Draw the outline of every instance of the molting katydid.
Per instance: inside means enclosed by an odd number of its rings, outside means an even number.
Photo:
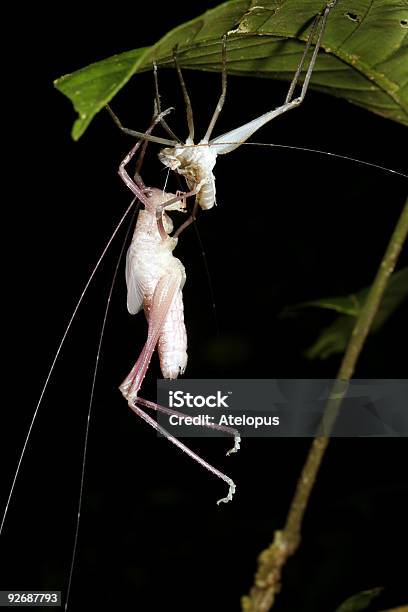
[[[148,333],[146,342],[134,366],[119,388],[127,401],[129,406],[134,412],[208,470],[228,483],[229,489],[227,497],[220,499],[217,503],[230,501],[236,487],[231,479],[207,463],[164,429],[141,409],[140,405],[170,414],[178,414],[176,412],[138,397],[138,393],[149,365],[153,353],[157,345],[163,378],[174,379],[185,370],[187,363],[187,337],[184,321],[182,291],[186,277],[184,267],[179,259],[173,256],[173,251],[179,238],[168,235],[173,231],[173,224],[167,211],[178,210],[185,210],[185,199],[197,192],[173,194],[145,186],[139,174],[132,180],[125,168],[140,147],[142,141],[139,139],[120,165],[119,174],[127,186],[144,206],[144,210],[140,211],[132,241],[128,251],[126,265],[126,276],[128,292],[127,303],[129,312],[133,315],[143,309],[148,321]],[[234,435],[234,447],[228,454],[238,450],[240,441],[238,433],[232,429],[216,425],[209,425],[209,427]],[[151,127],[147,130],[146,135],[150,134],[154,126],[169,111],[165,111],[155,118]]]

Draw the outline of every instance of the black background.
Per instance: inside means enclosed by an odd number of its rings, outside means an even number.
[[[88,274],[131,197],[115,171],[133,142],[118,132],[107,115],[101,112],[78,144],[68,135],[74,116],[70,103],[52,87],[52,79],[120,51],[151,44],[172,27],[218,3],[180,3],[162,6],[93,8],[63,5],[51,13],[24,9],[13,21],[16,42],[5,66],[6,109],[3,115],[5,186],[3,271],[8,312],[4,319],[3,352],[8,367],[3,381],[1,495],[5,499],[37,398],[58,341]],[[117,388],[141,349],[147,328],[142,315],[131,319],[126,310],[123,271],[116,285],[102,353],[90,433],[80,535],[70,610],[239,609],[239,597],[251,587],[257,554],[270,542],[274,529],[281,527],[310,441],[301,439],[245,440],[238,455],[224,460],[225,442],[194,439],[194,449],[234,478],[238,487],[235,499],[225,507],[214,504],[226,488],[137,419],[128,409]],[[243,147],[219,160],[216,167],[218,207],[199,216],[199,230],[205,249],[216,303],[217,331],[205,269],[194,229],[185,232],[176,251],[188,270],[184,295],[189,344],[188,378],[334,377],[340,358],[310,362],[301,354],[331,317],[317,311],[287,321],[278,318],[283,306],[308,299],[348,293],[370,284],[406,196],[406,180],[389,173],[328,157],[292,150]],[[303,546],[284,571],[284,588],[275,610],[329,612],[353,592],[376,586],[387,587],[372,611],[403,602],[406,570],[399,554],[407,548],[406,440],[334,439],[331,444],[305,520]],[[74,533],[83,441],[93,364],[109,285],[124,235],[122,231],[102,267],[75,322],[34,428],[3,532],[1,589],[66,589]],[[255,140],[323,149],[403,170],[403,127],[339,100],[311,91],[302,107],[264,127]],[[400,308],[382,331],[368,341],[355,375],[361,378],[406,377],[406,305]],[[226,107],[216,129],[220,134],[281,103],[287,88],[285,83],[230,77]],[[138,75],[112,104],[126,125],[143,131],[149,124],[152,108],[152,79],[150,74]],[[199,130],[203,134],[219,93],[220,75],[188,72],[187,77]],[[170,122],[179,135],[186,136],[183,106],[173,70],[160,72],[163,105],[177,106]],[[147,184],[162,186],[165,177],[152,145],[142,173]],[[141,395],[154,400],[159,367],[154,359]],[[399,265],[408,263],[405,251]]]

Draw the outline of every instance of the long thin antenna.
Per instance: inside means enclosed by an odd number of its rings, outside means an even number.
[[[250,142],[246,141],[230,141],[224,140],[221,142],[211,142],[209,146],[213,147],[229,145],[244,146],[250,146],[271,147],[289,149],[315,153],[328,156],[346,160],[358,163],[362,165],[370,166],[381,170],[407,178],[408,178],[408,174],[402,172],[398,170],[392,169],[373,162],[370,162],[349,156],[332,152],[305,147],[275,143]],[[208,143],[186,144],[174,147],[175,149],[180,148],[195,148],[203,146],[207,147]]]
[[[354,162],[363,165],[376,168],[386,172],[408,178],[408,174],[371,162],[366,161],[349,156],[326,151],[322,150],[305,147],[291,145],[268,143],[247,142],[243,142],[242,145],[251,146],[257,146],[281,148],[309,152]]]
[[[207,257],[202,239],[196,222],[196,218],[194,215],[193,220],[193,224],[198,242],[200,247],[202,257],[210,296],[213,315],[216,331],[216,335],[219,336],[220,334],[214,291],[210,272],[208,264]]]
[[[78,506],[73,548],[72,553],[64,610],[66,612],[68,608],[70,594],[78,544],[79,530],[82,507],[85,473],[88,445],[90,422],[94,399],[95,388],[101,351],[112,296],[117,277],[118,272],[130,231],[138,209],[137,205],[126,233],[120,252],[114,272],[106,304],[96,355],[89,401],[82,456],[82,462],[78,502]],[[132,202],[131,207],[136,201],[135,197]]]
[[[22,450],[20,454],[16,470],[13,479],[0,526],[0,536],[1,536],[8,511],[20,469],[26,450],[36,418],[55,366],[67,336],[69,332],[78,310],[91,283],[104,257],[122,224],[133,206],[133,200],[116,226],[111,236],[103,250],[86,283],[75,306],[64,332],[48,372],[43,386],[32,418],[25,439]]]

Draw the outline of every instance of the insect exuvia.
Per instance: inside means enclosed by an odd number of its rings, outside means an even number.
[[[184,144],[175,140],[170,140],[147,136],[146,139],[159,143],[170,145],[159,152],[159,158],[163,164],[184,177],[190,190],[197,190],[195,206],[207,210],[213,207],[216,202],[215,178],[213,172],[217,156],[231,152],[245,142],[258,130],[273,119],[292,109],[297,108],[304,100],[309,84],[324,34],[327,19],[337,0],[332,0],[325,7],[313,20],[310,32],[301,58],[289,88],[284,104],[237,128],[215,138],[211,139],[212,132],[225,102],[227,85],[227,65],[226,54],[227,34],[222,39],[222,91],[214,112],[204,137],[198,144],[194,144],[194,126],[192,106],[177,59],[175,52],[174,59],[186,106],[189,134]],[[294,97],[295,90],[306,59],[313,41],[315,43],[299,96]],[[112,110],[108,108],[114,120],[121,130],[130,135],[141,137],[142,133],[123,127],[121,123]],[[161,110],[156,77],[156,99],[157,111]],[[163,126],[174,138],[174,134],[164,121]]]

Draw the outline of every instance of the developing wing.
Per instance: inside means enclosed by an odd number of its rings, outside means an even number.
[[[142,287],[137,272],[137,267],[132,264],[132,250],[130,246],[128,250],[126,260],[126,271],[127,297],[127,309],[130,314],[136,314],[143,308],[143,298],[144,296]]]

